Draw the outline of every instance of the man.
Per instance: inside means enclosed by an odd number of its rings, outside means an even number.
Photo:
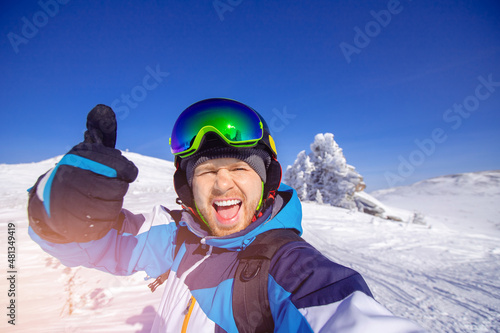
[[[151,214],[135,215],[121,207],[128,186],[137,176],[137,168],[114,148],[116,140],[116,122],[113,110],[103,105],[97,105],[88,115],[85,140],[66,154],[54,169],[41,176],[30,192],[29,207],[30,235],[44,250],[58,258],[64,265],[92,267],[118,275],[128,275],[140,270],[157,279],[152,289],[165,280],[164,295],[152,330],[160,332],[243,332],[262,331],[295,332],[420,332],[420,328],[408,321],[394,316],[373,299],[368,286],[357,272],[332,262],[296,235],[301,233],[301,205],[294,190],[281,183],[281,171],[274,142],[264,121],[258,113],[244,104],[229,99],[208,99],[191,105],[178,118],[173,129],[170,143],[175,159],[174,185],[183,208],[177,212],[156,206]],[[267,260],[254,261],[249,252],[262,253],[275,246]],[[251,280],[261,284],[247,284]]]

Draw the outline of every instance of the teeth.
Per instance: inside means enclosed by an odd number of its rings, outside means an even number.
[[[218,206],[230,206],[239,204],[242,201],[240,200],[235,199],[233,200],[227,200],[219,201],[215,201],[214,204]]]

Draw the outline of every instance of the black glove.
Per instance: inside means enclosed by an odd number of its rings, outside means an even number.
[[[61,160],[53,170],[40,177],[36,184],[30,192],[28,211],[31,227],[42,238],[55,243],[86,242],[102,238],[112,228],[120,229],[123,218],[121,211],[124,197],[128,189],[129,184],[136,179],[138,171],[135,165],[121,154],[119,150],[114,149],[116,141],[116,118],[112,109],[104,105],[100,104],[90,111],[87,118],[87,130],[84,135],[84,141],[71,149]],[[37,188],[43,185],[43,189]]]
[[[115,114],[111,108],[105,105],[99,104],[90,111],[87,117],[87,122],[86,124],[87,130],[84,134],[84,142],[89,143],[102,143],[106,147],[115,148],[116,140],[117,123],[116,121]]]

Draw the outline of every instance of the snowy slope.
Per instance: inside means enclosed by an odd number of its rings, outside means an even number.
[[[483,233],[500,237],[500,170],[459,174],[433,178],[407,186],[376,191],[370,194],[388,205],[421,212],[425,215],[436,219],[435,223],[468,233]]]
[[[500,235],[490,232],[490,225],[498,225],[499,217],[490,198],[498,200],[498,172],[471,174],[457,182],[445,177],[439,181],[429,180],[425,188],[416,186],[389,190],[372,194],[381,202],[410,215],[415,208],[424,213],[426,225],[391,222],[361,213],[324,205],[309,203],[303,205],[304,237],[333,260],[356,269],[363,274],[375,295],[376,299],[396,314],[410,318],[433,332],[498,332],[500,325]],[[27,236],[26,191],[40,175],[55,164],[55,158],[37,163],[14,165],[0,165],[0,239],[7,240],[7,223],[16,224],[17,269],[16,304],[16,327],[7,324],[5,314],[0,322],[0,332],[148,332],[161,296],[161,288],[151,295],[142,272],[130,277],[116,277],[84,268],[66,268],[40,250]],[[176,208],[172,182],[173,164],[169,162],[126,152],[127,157],[134,161],[140,169],[138,180],[132,184],[125,200],[125,207],[135,212],[149,211],[156,203]],[[3,277],[0,281],[1,308],[6,309],[8,284]],[[0,251],[0,260],[6,276],[6,245]],[[473,228],[474,233],[463,232],[463,228]]]

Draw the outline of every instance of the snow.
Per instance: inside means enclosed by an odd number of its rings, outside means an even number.
[[[500,171],[489,171],[434,178],[410,186],[378,191],[370,194],[389,211],[408,218],[418,211],[423,217],[423,224],[416,224],[409,218],[396,222],[351,210],[308,202],[303,204],[304,238],[333,260],[357,270],[365,277],[377,300],[395,314],[412,319],[431,332],[500,332],[500,224],[498,203],[500,198]],[[148,332],[161,298],[162,288],[151,294],[142,272],[128,277],[117,277],[85,268],[67,268],[43,252],[27,235],[28,224],[26,215],[27,189],[33,185],[38,177],[54,165],[60,157],[36,163],[12,165],[0,165],[0,237],[4,248],[0,250],[3,274],[7,276],[7,223],[16,224],[16,327],[9,325],[4,313],[0,322],[0,332]],[[125,200],[125,208],[138,212],[149,211],[156,203],[176,208],[172,179],[173,163],[132,153],[124,153],[140,168],[139,177],[131,186]],[[0,280],[1,306],[7,314],[6,306],[10,300],[7,296],[8,282],[4,276]]]
[[[468,233],[481,232],[500,237],[500,170],[460,174],[428,179],[409,186],[380,190],[370,194],[387,204],[394,206],[411,210],[422,211],[434,219],[435,223]]]

